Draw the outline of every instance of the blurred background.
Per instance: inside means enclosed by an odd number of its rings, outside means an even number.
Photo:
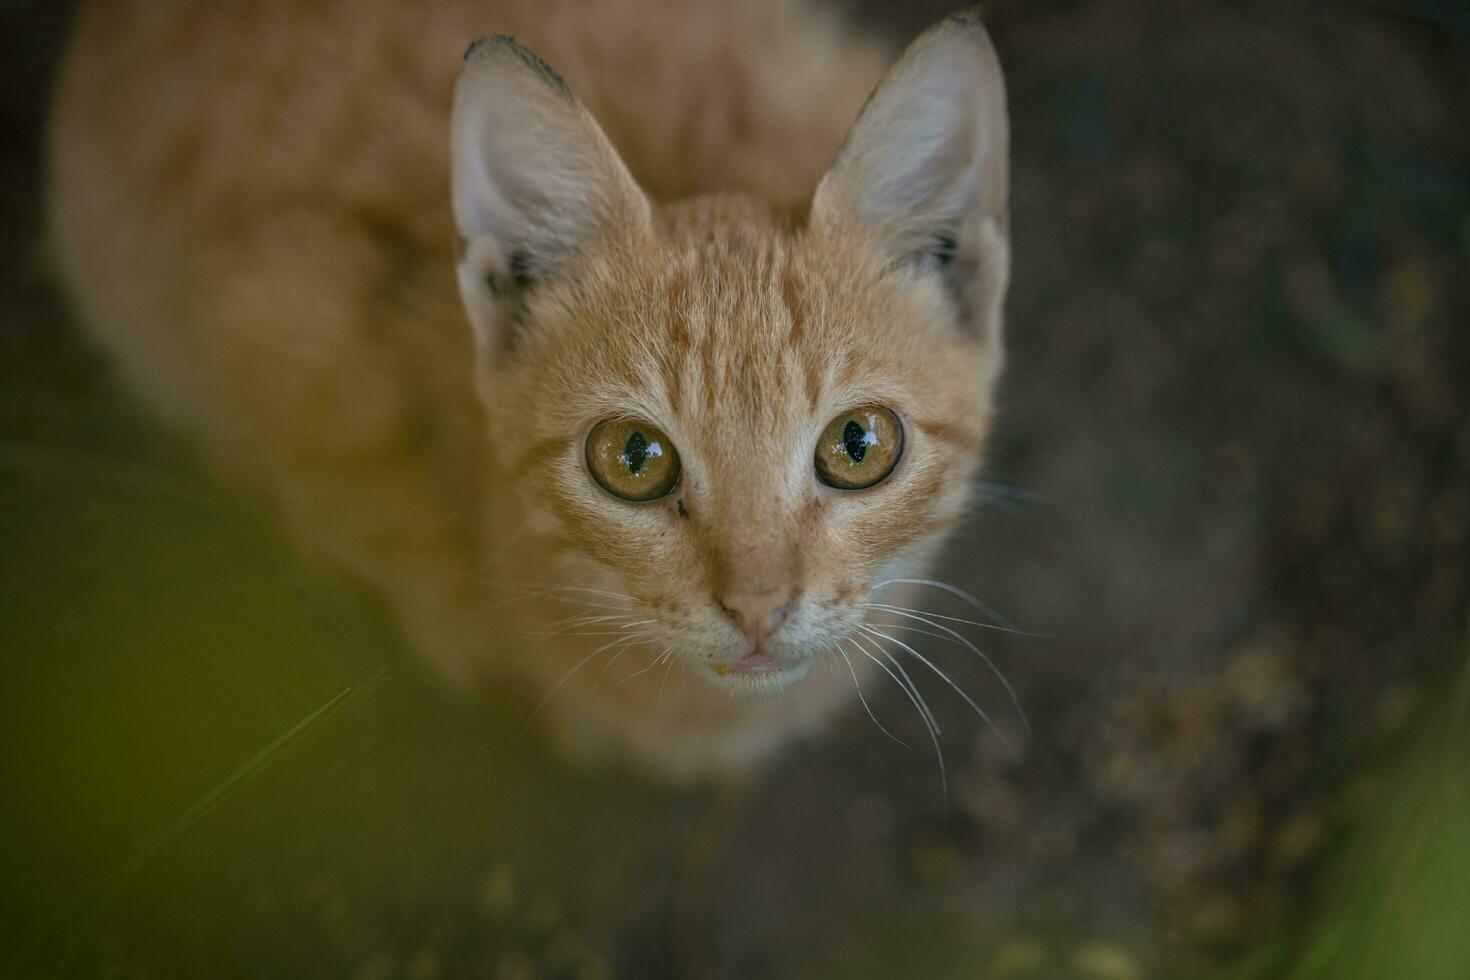
[[[1009,310],[1010,361],[985,501],[951,552],[946,572],[1038,637],[1001,636],[987,648],[1015,685],[1035,729],[1014,758],[938,684],[922,685],[944,728],[948,797],[911,707],[893,693],[874,697],[874,713],[915,748],[888,741],[858,708],[823,741],[797,746],[766,772],[730,787],[675,793],[561,769],[523,729],[524,706],[449,698],[369,596],[295,556],[264,502],[215,485],[185,447],[141,416],[72,324],[37,242],[39,138],[71,4],[55,0],[3,0],[0,13],[0,977],[475,977],[1464,978],[1470,962],[1470,382],[1470,8],[1456,2],[1185,3],[1172,0],[988,4],[986,16],[1008,72],[1013,128],[1015,275]],[[852,17],[900,42],[948,10],[943,4],[844,3]],[[999,717],[1008,703],[982,666],[946,661]]]

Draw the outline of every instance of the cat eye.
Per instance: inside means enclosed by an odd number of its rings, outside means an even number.
[[[843,413],[829,423],[819,441],[815,455],[816,471],[822,482],[837,489],[854,490],[869,488],[883,481],[895,468],[902,454],[904,441],[902,424],[895,413],[881,406],[863,406]]]
[[[587,466],[597,483],[612,496],[631,502],[644,502],[664,497],[677,486],[680,474],[680,457],[668,437],[656,427],[637,419],[610,419],[595,425],[588,437],[585,450]]]

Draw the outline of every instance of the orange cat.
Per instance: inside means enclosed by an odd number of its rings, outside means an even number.
[[[1007,279],[1007,124],[1001,71],[983,28],[956,15],[918,38],[880,81],[881,53],[806,10],[782,2],[470,2],[466,0],[104,0],[83,11],[57,94],[51,146],[50,229],[61,272],[84,322],[152,406],[197,436],[221,465],[272,494],[299,535],[367,579],[393,606],[416,644],[466,686],[506,677],[526,684],[561,741],[678,779],[747,765],[852,700],[860,676],[899,665],[861,632],[873,593],[922,568],[968,508],[1001,361],[1001,310]]]

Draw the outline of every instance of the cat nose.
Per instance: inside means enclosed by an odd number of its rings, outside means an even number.
[[[748,638],[757,642],[774,633],[785,619],[796,592],[789,585],[759,592],[731,592],[715,596],[715,600],[722,611]]]

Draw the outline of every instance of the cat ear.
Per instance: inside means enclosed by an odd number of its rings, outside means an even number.
[[[455,93],[451,127],[452,198],[461,248],[457,272],[461,293],[482,351],[504,348],[511,340],[512,321],[534,284],[560,273],[593,242],[610,230],[650,224],[650,205],[600,127],[555,71],[509,36],[497,35],[480,40],[468,50]]]
[[[921,274],[939,276],[953,298],[963,328],[978,339],[998,347],[1002,301],[1008,277],[1008,128],[1003,75],[986,31],[973,15],[958,14],[940,23],[915,40],[880,82],[815,193],[812,222],[839,228],[854,218],[869,229],[894,261],[916,265]]]

